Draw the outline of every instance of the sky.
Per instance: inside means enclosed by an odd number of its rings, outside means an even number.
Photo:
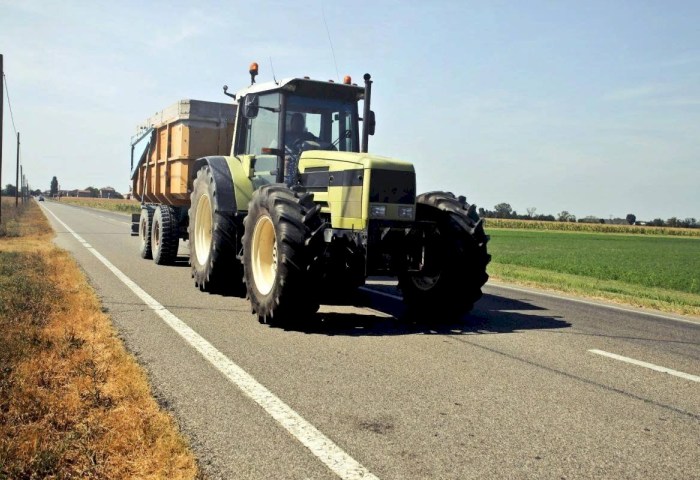
[[[48,189],[54,175],[64,189],[111,186],[127,192],[130,173],[130,140],[139,122],[183,98],[226,102],[221,85],[237,90],[249,84],[248,65],[253,61],[260,63],[260,81],[290,77],[305,76],[325,80],[351,75],[358,85],[366,71],[373,77],[372,108],[376,113],[377,129],[369,144],[370,152],[413,162],[417,173],[418,191],[443,190],[465,195],[469,202],[488,209],[504,201],[521,214],[534,207],[537,214],[555,214],[565,210],[577,216],[623,217],[632,212],[639,219],[700,216],[700,1],[382,1],[152,1],[144,2],[0,0],[0,46],[16,129],[21,135],[21,163],[32,188]],[[16,138],[5,99],[2,184],[15,183]]]

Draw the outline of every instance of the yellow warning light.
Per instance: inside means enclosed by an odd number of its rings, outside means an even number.
[[[258,64],[255,62],[254,62],[250,64],[249,73],[252,75],[257,75],[258,73]]]
[[[352,82],[351,76],[347,75],[345,77],[344,75],[343,83],[347,85],[350,85]]]

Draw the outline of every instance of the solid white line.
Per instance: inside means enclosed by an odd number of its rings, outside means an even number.
[[[257,403],[331,470],[341,478],[351,480],[359,479],[368,480],[379,479],[346,453],[332,441],[261,384],[153,298],[71,229],[52,212],[47,209],[50,214],[89,251],[111,271],[167,324],[216,368],[230,381]]]
[[[395,295],[381,291],[372,289],[373,288],[363,286],[358,289],[377,294],[397,300],[402,301],[404,299],[400,296]]]
[[[495,282],[489,282],[484,286],[498,288],[536,295],[594,306],[607,308],[624,312],[644,315],[696,325],[700,324],[700,320],[696,320],[683,318],[656,313],[638,309],[627,308],[589,300],[579,299],[538,290],[511,286]]]
[[[590,349],[589,352],[622,361],[628,363],[647,368],[659,372],[665,373],[689,380],[696,382],[700,382],[700,377],[653,364],[637,360],[627,357],[595,349]]]

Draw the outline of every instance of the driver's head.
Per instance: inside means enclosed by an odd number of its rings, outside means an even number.
[[[290,122],[290,126],[291,132],[300,133],[304,132],[305,126],[305,120],[302,114],[297,112],[292,115]]]

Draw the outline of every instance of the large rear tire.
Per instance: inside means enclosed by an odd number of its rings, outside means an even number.
[[[484,233],[482,220],[478,216],[474,205],[469,206],[463,197],[457,198],[449,192],[429,192],[418,196],[416,202],[416,220],[433,222],[437,227],[426,235],[424,268],[421,272],[404,274],[399,277],[399,287],[402,291],[405,303],[412,314],[428,315],[433,318],[436,313],[444,317],[453,318],[469,312],[475,303],[482,295],[481,288],[489,278],[485,268],[491,259],[486,247],[489,237]]]
[[[195,284],[200,290],[212,292],[231,291],[238,293],[242,288],[242,267],[236,256],[238,249],[238,230],[236,220],[233,213],[224,213],[219,207],[216,191],[216,185],[210,165],[205,165],[198,171],[193,183],[189,213],[188,235],[189,239],[189,259]]]
[[[139,233],[140,245],[139,249],[141,257],[145,259],[152,259],[151,230],[151,228],[154,211],[153,207],[145,204],[141,209],[139,221]]]
[[[153,261],[159,265],[168,265],[173,263],[177,257],[179,242],[179,230],[177,218],[172,207],[160,204],[154,211],[151,232],[151,246]]]
[[[252,310],[263,323],[300,321],[316,312],[319,307],[318,298],[320,292],[309,267],[313,256],[312,247],[307,245],[308,241],[320,227],[322,223],[319,214],[320,207],[313,203],[313,194],[296,192],[283,185],[265,185],[255,192],[249,206],[249,211],[245,221],[245,233],[243,239],[244,278]]]

